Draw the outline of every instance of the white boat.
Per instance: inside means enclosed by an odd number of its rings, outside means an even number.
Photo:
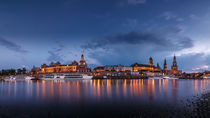
[[[23,77],[26,79],[24,80],[30,80],[35,78],[36,77],[27,76]]]
[[[203,75],[202,78],[205,79],[210,79],[210,76]]]
[[[54,74],[56,75],[50,74],[52,75],[45,75],[39,78],[41,80],[89,80],[93,78],[94,77],[86,74]]]
[[[9,77],[5,77],[4,80],[6,81],[15,80],[17,78],[14,76],[7,76]]]
[[[166,79],[170,79],[170,77],[168,76],[164,76],[161,78]]]
[[[44,75],[39,78],[41,80],[54,80],[54,75],[49,74],[51,75],[48,74],[46,75]]]
[[[174,76],[164,76],[161,78],[166,79],[180,79]]]
[[[59,80],[63,80],[65,77],[66,76],[62,74],[60,75],[54,75],[54,78],[52,79]]]
[[[107,76],[103,76],[103,79],[107,79]]]
[[[161,77],[153,76],[155,77],[150,77],[147,79],[164,79]]]
[[[65,75],[64,79],[67,80],[89,80],[93,78],[94,77],[86,74],[68,74],[66,75]]]

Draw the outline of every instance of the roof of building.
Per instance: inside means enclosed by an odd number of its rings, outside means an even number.
[[[94,70],[99,69],[104,69],[104,66],[99,66],[95,68],[94,69]]]
[[[131,65],[132,67],[136,66],[141,67],[151,67],[150,65],[144,64],[140,64],[136,63]],[[154,64],[152,67],[155,67]]]
[[[107,65],[104,67],[121,67],[119,66],[124,67],[130,67],[132,66],[122,65]]]

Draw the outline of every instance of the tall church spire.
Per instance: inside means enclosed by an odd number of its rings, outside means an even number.
[[[176,56],[174,54],[173,63],[171,69],[175,71],[179,70],[178,69],[177,63],[176,60]]]
[[[84,61],[84,55],[82,53],[81,57],[81,61]]]
[[[151,56],[149,59],[149,66],[153,66],[153,60]]]
[[[166,75],[167,71],[167,63],[165,58],[164,63],[164,72]]]
[[[174,55],[173,62],[173,66],[176,66],[177,65],[175,53]]]

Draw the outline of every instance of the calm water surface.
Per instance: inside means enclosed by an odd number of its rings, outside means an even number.
[[[159,110],[165,111],[167,107],[171,106],[179,108],[182,108],[182,105],[194,96],[199,95],[204,92],[210,89],[210,80],[148,80],[139,79],[135,80],[83,80],[61,81],[34,81],[28,80],[4,81],[0,81],[0,110],[1,114],[6,117],[4,113],[6,107],[9,116],[14,115],[21,117],[23,112],[23,116],[30,117],[38,117],[42,116],[47,117],[53,116],[51,117],[85,117],[94,116],[98,117],[105,116],[109,117],[117,114],[142,112],[143,111],[151,112],[155,112]]]

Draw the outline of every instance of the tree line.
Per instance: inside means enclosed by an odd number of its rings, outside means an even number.
[[[20,69],[15,70],[17,69],[2,69],[0,72],[0,76],[16,75],[25,74],[27,73],[27,72],[26,68],[18,68]]]

